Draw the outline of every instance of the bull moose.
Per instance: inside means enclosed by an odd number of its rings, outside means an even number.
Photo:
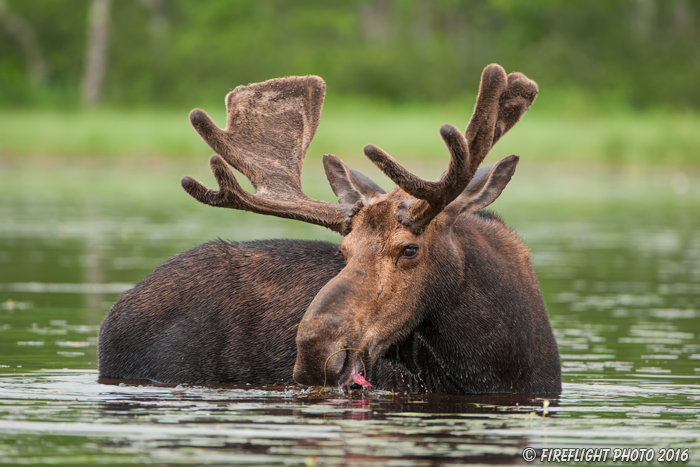
[[[340,245],[317,241],[265,240],[239,243],[216,240],[176,255],[119,298],[103,322],[99,336],[99,372],[101,378],[136,379],[164,383],[214,384],[218,383],[287,384],[346,386],[360,374],[376,388],[408,392],[553,394],[561,391],[561,370],[558,352],[528,248],[498,216],[484,209],[498,197],[512,177],[519,159],[514,154],[486,167],[478,168],[493,145],[520,120],[539,92],[536,83],[520,73],[507,73],[496,63],[484,68],[473,114],[464,134],[447,123],[439,131],[451,155],[447,170],[436,181],[426,181],[409,172],[379,147],[367,144],[363,153],[398,186],[389,192],[333,155],[323,156],[325,173],[339,203],[309,199],[302,191],[300,177],[304,157],[318,126],[325,93],[325,81],[315,76],[280,78],[236,88],[226,96],[227,125],[221,130],[202,109],[189,113],[192,126],[215,153],[209,161],[219,189],[211,190],[189,176],[180,180],[185,191],[203,204],[298,220],[323,226],[343,235]],[[229,165],[246,176],[254,188],[254,194],[240,188]]]

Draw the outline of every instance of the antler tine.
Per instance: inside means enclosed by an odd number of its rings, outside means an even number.
[[[534,101],[537,96],[539,91],[536,82],[528,78],[524,74],[517,72],[513,72],[507,75],[507,86],[501,97],[499,107],[499,117],[495,127],[494,138],[492,144],[493,145],[519,121]]]
[[[475,108],[465,133],[469,145],[470,157],[470,173],[472,177],[494,144],[494,136],[496,124],[499,118],[499,109],[500,99],[507,86],[507,77],[504,69],[499,64],[490,64],[483,70]]]
[[[347,215],[345,207],[307,198],[305,203],[300,204],[295,201],[276,201],[250,194],[241,187],[226,162],[219,155],[213,155],[210,159],[210,167],[219,187],[219,191],[210,189],[192,177],[186,176],[182,178],[181,184],[185,191],[199,202],[215,207],[221,207],[242,210],[279,217],[293,219],[323,226],[340,233]]]
[[[464,135],[450,125],[443,125],[440,132],[451,154],[448,170],[436,181],[427,181],[412,174],[381,149],[372,145],[365,146],[365,155],[402,189],[419,201],[407,202],[397,214],[399,221],[415,233],[419,232],[466,188],[493,145],[504,134],[520,119],[537,95],[537,85],[520,73],[512,73],[506,76],[504,69],[500,65],[492,64],[486,67],[482,74],[478,96],[473,113]]]
[[[470,165],[466,139],[454,126],[446,124],[441,127],[440,132],[443,139],[450,152],[451,156],[447,171],[434,181],[428,181],[416,176],[403,167],[393,158],[379,147],[372,145],[365,146],[364,153],[374,164],[408,194],[426,202],[432,206],[443,207],[448,204],[452,195],[457,196],[466,186],[470,178],[468,172]]]
[[[204,140],[217,154],[210,159],[210,166],[219,186],[219,191],[209,189],[190,177],[183,178],[181,184],[190,195],[205,204],[300,220],[342,232],[347,207],[311,199],[304,194],[301,188],[301,170],[306,152],[318,126],[326,84],[317,76],[277,78],[260,83],[237,87],[226,96],[227,124],[225,129],[219,128],[203,110],[195,109],[190,114],[190,122]],[[241,188],[226,162],[244,174],[256,189],[254,195]]]

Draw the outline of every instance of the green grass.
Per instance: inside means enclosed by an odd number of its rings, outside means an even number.
[[[537,104],[514,129],[499,142],[489,160],[513,153],[537,163],[692,164],[700,163],[700,113],[641,113],[621,112],[595,115],[564,112],[560,115],[548,110],[537,112]],[[0,111],[0,158],[13,160],[31,156],[39,156],[63,159],[108,158],[135,160],[146,158],[205,159],[211,152],[190,127],[187,117],[187,108],[180,111],[142,111],[104,110],[89,112],[62,112],[40,110]],[[447,158],[447,153],[437,131],[441,124],[449,122],[463,129],[471,112],[471,105],[453,106],[412,105],[398,108],[347,100],[326,106],[317,135],[308,155],[309,160],[319,159],[323,153],[333,153],[348,161],[363,164],[362,147],[368,143],[376,144],[401,161],[428,162]],[[207,108],[220,126],[224,123],[224,108]]]
[[[21,111],[0,111],[0,154],[5,157],[22,156],[47,156],[64,158],[85,157],[179,157],[203,151],[203,145],[196,134],[189,127],[187,116],[171,112],[154,112],[146,111],[134,112],[110,110],[90,112],[66,112],[23,110]]]

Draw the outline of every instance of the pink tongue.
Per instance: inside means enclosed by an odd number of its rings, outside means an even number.
[[[360,373],[356,373],[352,375],[352,378],[355,383],[365,387],[371,387],[372,385],[368,382],[365,379]]]

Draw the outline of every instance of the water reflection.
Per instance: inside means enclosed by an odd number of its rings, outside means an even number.
[[[0,380],[2,401],[13,400],[14,410],[4,412],[1,432],[23,433],[27,436],[58,435],[97,440],[98,451],[108,445],[122,449],[155,450],[154,460],[174,449],[185,455],[192,447],[216,449],[211,458],[208,450],[199,462],[218,462],[224,450],[232,461],[263,456],[255,461],[280,465],[290,459],[303,464],[312,456],[322,457],[325,463],[337,464],[370,463],[379,465],[391,459],[414,458],[410,465],[431,465],[439,460],[442,464],[467,456],[476,461],[487,459],[509,463],[517,460],[513,455],[530,442],[525,432],[515,431],[506,436],[491,436],[490,430],[508,427],[532,427],[541,424],[544,413],[542,399],[501,395],[460,397],[402,395],[376,391],[346,392],[335,390],[322,395],[310,395],[309,390],[298,387],[230,387],[222,388],[109,385],[96,384],[96,372],[33,372]]]
[[[504,396],[408,396],[377,391],[310,393],[302,387],[180,387],[98,384],[96,370],[96,332],[107,309],[121,293],[171,255],[213,238],[245,240],[274,237],[338,239],[321,229],[294,222],[203,208],[185,197],[154,196],[165,204],[145,207],[140,198],[86,202],[82,197],[56,200],[4,197],[0,203],[0,424],[0,463],[61,462],[72,465],[159,463],[298,465],[441,465],[471,462],[495,464],[520,463],[523,447],[689,447],[692,464],[700,461],[700,242],[700,196],[689,172],[687,186],[671,175],[620,179],[621,174],[598,174],[581,177],[521,172],[509,190],[522,196],[500,199],[496,208],[530,246],[562,356],[564,391],[558,400]],[[180,177],[163,175],[163,187]]]
[[[337,390],[318,396],[301,387],[175,387],[96,384],[96,372],[66,371],[36,372],[0,377],[1,417],[0,436],[28,440],[41,438],[44,445],[53,444],[70,453],[82,452],[108,461],[110,454],[133,455],[154,462],[191,459],[195,449],[198,463],[260,462],[266,464],[305,463],[314,455],[325,464],[358,465],[364,463],[380,465],[393,459],[403,459],[405,465],[432,465],[469,462],[516,463],[523,447],[682,446],[698,451],[700,430],[698,426],[700,387],[683,384],[661,384],[648,380],[610,379],[598,384],[565,384],[561,399],[553,401],[525,397],[499,396],[477,396],[403,395],[370,390],[346,392]],[[28,454],[20,448],[17,459]]]
[[[102,239],[101,223],[97,222],[88,223],[85,233],[84,268],[84,282],[90,284],[101,284],[105,282],[104,249],[104,243]],[[99,288],[85,293],[85,308],[88,310],[102,310],[105,299],[104,295]],[[99,211],[97,206],[93,202],[89,202],[86,206],[86,210],[85,215],[86,219],[94,219],[99,218]]]

